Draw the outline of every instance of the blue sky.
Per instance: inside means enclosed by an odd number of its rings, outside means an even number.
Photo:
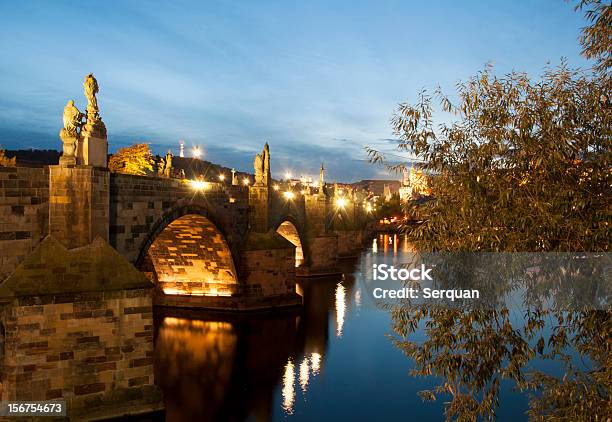
[[[565,56],[571,65],[585,66],[577,39],[584,22],[582,15],[573,11],[573,4],[561,0],[515,1],[297,1],[103,2],[34,1],[0,2],[0,144],[7,148],[60,148],[59,132],[63,107],[72,98],[83,112],[86,103],[81,85],[86,74],[93,71],[100,85],[99,101],[101,115],[107,126],[111,151],[139,140],[149,142],[156,153],[178,148],[179,138],[189,145],[202,145],[209,160],[242,170],[252,170],[252,159],[266,141],[270,143],[273,173],[279,175],[291,168],[294,174],[316,175],[321,161],[326,163],[329,180],[350,181],[366,178],[387,178],[384,169],[367,164],[363,145],[389,148],[392,134],[389,121],[399,101],[413,102],[420,88],[434,89],[438,84],[449,93],[457,82],[477,73],[488,61],[493,63],[498,74],[516,69],[537,77],[548,60],[554,64]]]

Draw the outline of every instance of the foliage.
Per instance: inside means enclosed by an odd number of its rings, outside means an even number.
[[[609,249],[611,211],[610,207],[612,124],[612,108],[599,77],[572,70],[563,64],[555,69],[547,69],[540,81],[531,81],[524,73],[512,73],[502,78],[495,76],[489,67],[467,82],[458,85],[459,104],[453,105],[448,97],[437,91],[443,109],[457,117],[454,121],[434,129],[432,99],[422,91],[416,105],[401,104],[393,122],[399,149],[412,151],[425,162],[424,169],[432,175],[431,190],[435,199],[413,211],[424,223],[410,233],[420,250],[521,251],[581,250],[600,251]],[[371,151],[374,162],[381,157]]]
[[[435,125],[432,98],[423,90],[415,104],[401,104],[392,121],[399,150],[413,152],[431,178],[432,200],[409,212],[425,222],[419,226],[407,229],[418,250],[450,251],[609,251],[610,239],[612,168],[610,164],[612,140],[611,65],[612,35],[610,3],[597,0],[581,0],[576,9],[585,10],[591,25],[584,29],[580,40],[585,57],[596,60],[592,73],[571,69],[563,62],[556,68],[546,68],[540,79],[532,80],[525,73],[514,72],[498,78],[490,66],[464,83],[458,84],[456,104],[438,89],[435,93],[443,112],[450,114],[450,123]],[[538,309],[526,311],[522,323],[517,323],[506,310],[466,310],[398,307],[392,310],[394,342],[415,364],[414,375],[442,377],[442,381],[435,390],[420,392],[425,400],[436,400],[438,395],[451,395],[445,409],[447,419],[467,420],[494,419],[500,384],[505,379],[513,380],[518,388],[532,391],[528,416],[535,420],[612,420],[612,315],[609,311],[559,312]],[[530,370],[528,364],[535,358],[562,360],[566,374],[561,378]],[[369,148],[370,161],[385,163],[384,155]],[[427,337],[410,338],[418,328],[423,328]],[[569,349],[579,352],[579,363],[568,354]]]
[[[534,392],[530,401],[529,417],[534,420],[608,420],[612,415],[612,346],[609,341],[612,335],[612,317],[609,312],[595,311],[580,313],[555,313],[539,310],[527,312],[522,327],[517,328],[508,310],[471,310],[423,308],[414,310],[401,307],[392,310],[395,345],[416,363],[412,375],[443,377],[444,381],[433,390],[422,391],[418,394],[425,400],[437,400],[439,395],[451,395],[445,409],[446,420],[476,421],[483,418],[494,419],[501,382],[505,379],[513,380],[519,388]],[[564,361],[566,375],[561,379],[538,372],[526,372],[527,365],[535,357]],[[567,351],[567,347],[575,347],[578,352],[590,358],[590,368],[585,371],[583,361],[577,369]],[[423,324],[427,335],[424,341],[412,341],[408,338]],[[543,329],[551,318],[555,320],[552,332]]]
[[[144,143],[141,143],[120,149],[110,157],[108,166],[110,171],[113,172],[137,175],[144,175],[152,171],[153,169],[154,160],[148,144]]]
[[[608,78],[612,76],[610,72],[612,68],[612,5],[609,1],[595,0],[580,0],[576,7],[576,10],[585,10],[585,16],[592,25],[583,28],[580,42],[583,48],[583,55],[588,58],[596,60],[595,70],[601,73]]]
[[[4,149],[0,149],[0,167],[15,167],[16,165],[16,156],[11,158],[9,158],[5,155],[5,151]]]
[[[398,194],[393,194],[387,202],[383,196],[379,197],[375,205],[375,213],[377,218],[380,219],[392,217],[398,217],[403,215],[403,210],[400,203],[400,198]]]

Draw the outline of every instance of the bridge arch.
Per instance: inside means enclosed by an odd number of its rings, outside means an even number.
[[[168,212],[156,225],[140,250],[137,266],[152,276],[161,290],[166,294],[180,294],[200,296],[229,296],[238,291],[238,277],[231,249],[224,234],[205,209],[191,207],[185,207]]]
[[[288,217],[284,217],[279,223],[275,225],[275,231],[295,246],[295,266],[299,267],[306,263],[307,253],[308,250],[305,237],[302,233],[295,219]]]

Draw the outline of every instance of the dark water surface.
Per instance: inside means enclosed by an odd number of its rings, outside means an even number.
[[[379,237],[375,253],[370,246],[357,260],[344,262],[342,277],[307,279],[300,281],[297,288],[304,298],[304,310],[297,313],[241,316],[203,313],[187,318],[181,315],[157,314],[155,357],[156,382],[161,386],[165,397],[167,420],[289,420],[444,420],[444,399],[424,403],[416,392],[434,388],[442,379],[433,377],[414,377],[408,374],[414,363],[395,347],[390,339],[392,320],[390,314],[367,303],[364,274],[371,266],[373,253],[398,256],[408,249],[407,243],[399,238]],[[515,390],[513,382],[502,381],[496,420],[525,420],[529,401],[526,395]],[[561,367],[558,362],[536,361],[530,364],[551,373],[558,373]],[[421,328],[412,335],[412,340],[424,340],[426,333]]]

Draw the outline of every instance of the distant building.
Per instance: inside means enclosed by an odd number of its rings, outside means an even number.
[[[413,167],[411,167],[409,172],[406,168],[403,174],[402,185],[399,190],[400,199],[402,202],[417,199],[423,196],[429,196],[431,193],[427,176],[423,172],[421,169],[417,170]]]
[[[374,196],[379,197],[385,196],[385,185],[389,191],[391,195],[397,194],[401,184],[398,180],[377,180],[369,179],[367,180],[363,180],[359,182],[353,183],[351,186],[356,189],[365,191],[370,193]]]

